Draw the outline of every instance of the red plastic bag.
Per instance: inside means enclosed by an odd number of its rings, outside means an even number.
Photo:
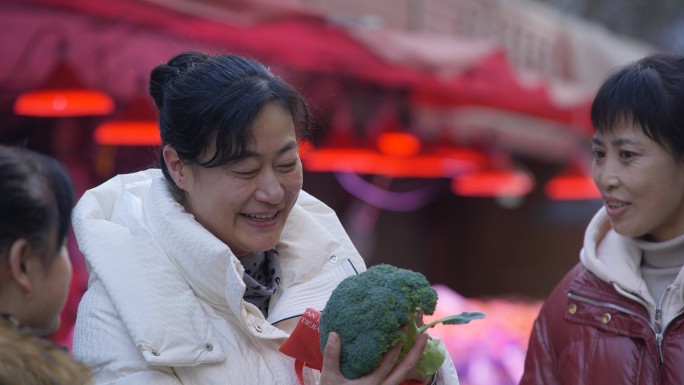
[[[320,371],[322,367],[323,357],[320,347],[320,338],[319,321],[321,313],[316,310],[311,308],[307,308],[294,329],[290,336],[280,348],[279,351],[286,355],[295,358],[295,370],[298,378],[301,385],[304,385],[303,376],[302,372],[305,365],[313,369]]]

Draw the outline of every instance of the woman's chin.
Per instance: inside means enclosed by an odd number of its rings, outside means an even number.
[[[34,333],[41,336],[46,337],[54,333],[59,330],[59,328],[61,325],[61,318],[58,317],[58,319],[54,321],[49,325],[41,325],[34,328],[29,326],[29,327],[33,332]]]
[[[269,238],[262,241],[254,240],[248,244],[245,245],[244,248],[236,249],[232,247],[231,248],[235,256],[239,259],[243,257],[247,256],[253,253],[267,251],[275,248],[278,241],[278,238],[273,239],[269,237]]]

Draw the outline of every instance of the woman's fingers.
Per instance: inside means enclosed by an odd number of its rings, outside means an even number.
[[[340,372],[340,368],[339,364],[341,351],[341,345],[339,337],[336,333],[332,332],[328,335],[328,339],[323,354],[323,361],[320,384],[323,385],[344,384],[375,385],[399,385],[407,378],[418,362],[425,347],[429,337],[426,333],[422,333],[417,336],[412,347],[407,353],[401,362],[397,363],[403,344],[401,341],[388,351],[384,355],[379,366],[371,373],[363,377],[353,381],[345,378]]]
[[[377,380],[377,382],[372,382],[374,383],[386,385],[390,385],[392,384],[385,381],[387,380],[383,381],[393,369],[395,367],[403,346],[403,341],[401,341],[392,348],[384,354],[379,366],[371,373],[371,377]]]
[[[421,327],[424,325],[423,314],[422,309],[421,311],[417,311],[414,315],[414,321],[417,327]]]
[[[339,363],[341,350],[341,346],[340,342],[339,337],[334,331],[329,333],[323,355],[322,375],[340,372]]]
[[[408,375],[414,368],[418,362],[425,347],[429,337],[426,333],[422,333],[417,336],[411,349],[407,353],[403,360],[391,370],[382,384],[385,385],[397,385],[406,379]]]

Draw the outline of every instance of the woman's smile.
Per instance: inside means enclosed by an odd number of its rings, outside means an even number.
[[[279,221],[279,216],[280,210],[269,214],[253,214],[241,213],[240,215],[247,220],[247,223],[251,226],[259,228],[269,228],[277,225]]]
[[[630,204],[627,202],[613,198],[604,197],[604,203],[608,216],[613,217],[617,217],[625,213],[629,208]]]

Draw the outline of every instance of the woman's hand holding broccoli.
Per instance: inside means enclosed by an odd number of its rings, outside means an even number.
[[[422,333],[416,337],[413,345],[401,361],[397,364],[403,345],[402,340],[384,354],[379,366],[371,372],[354,380],[347,379],[340,371],[340,360],[341,346],[339,336],[332,331],[328,336],[327,343],[324,350],[320,385],[398,385],[407,379],[424,380],[415,368],[419,361],[429,338],[426,333]]]

